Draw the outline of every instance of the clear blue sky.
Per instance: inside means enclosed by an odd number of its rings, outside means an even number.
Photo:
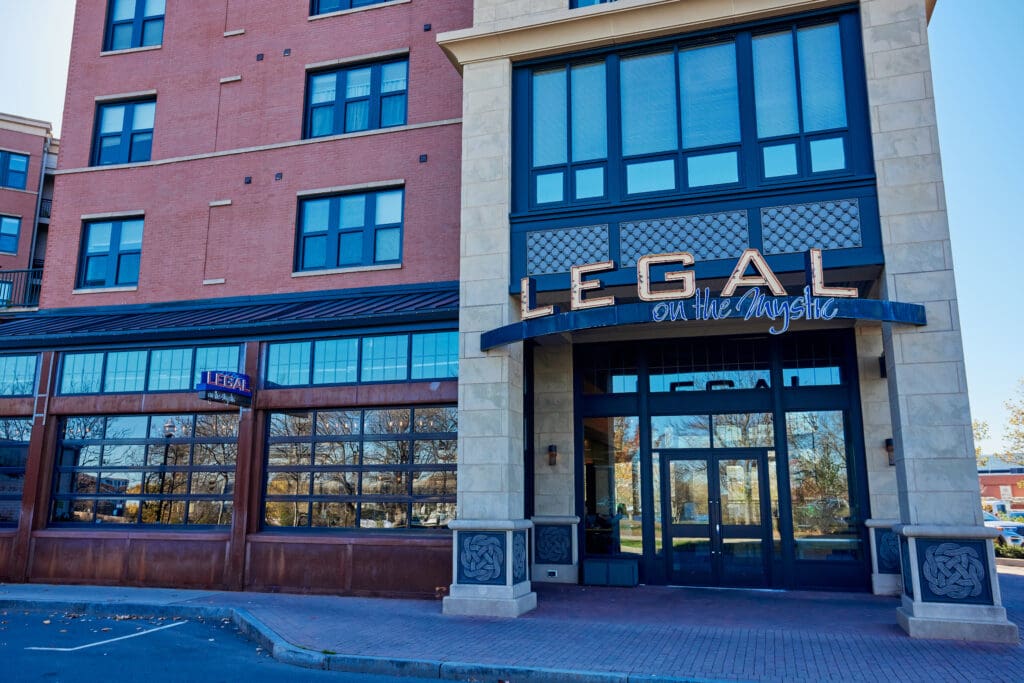
[[[1021,121],[1024,98],[1024,0],[939,0],[929,31],[940,136],[972,407],[975,418],[990,422],[994,437],[983,445],[987,451],[1001,448],[1000,438],[1006,417],[1002,402],[1015,393],[1018,379],[1024,378],[1024,356],[1017,353],[1024,345],[1024,313],[1014,305],[1016,294],[1009,277],[1020,271],[1016,255],[1024,252],[1024,226],[1020,225],[1016,201],[1024,195],[1024,147]],[[0,111],[47,120],[60,130],[74,0],[0,0]]]

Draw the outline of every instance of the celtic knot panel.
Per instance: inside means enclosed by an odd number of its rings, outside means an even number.
[[[859,203],[857,199],[850,199],[761,208],[761,220],[764,254],[800,253],[812,248],[832,249],[862,247],[862,238]]]
[[[599,262],[609,260],[609,232],[607,224],[562,229],[527,232],[526,241],[526,266],[528,275],[538,275],[568,272],[573,265]]]
[[[513,536],[512,550],[513,556],[513,584],[520,583],[527,580],[527,540],[525,531],[514,531]]]
[[[549,525],[547,526],[538,526],[536,532],[535,560],[539,564],[559,564],[572,565],[572,548],[571,539],[572,527],[568,525]]]
[[[922,586],[922,600],[930,602],[956,602],[978,604],[992,604],[991,590],[988,579],[985,556],[986,551],[984,543],[979,541],[958,542],[947,540],[917,539]]]
[[[624,222],[620,223],[620,256],[623,267],[634,267],[641,256],[648,254],[682,251],[691,252],[698,261],[737,257],[748,247],[749,239],[747,211],[743,210],[726,212]]]
[[[881,574],[901,574],[899,536],[889,529],[877,528],[874,529],[878,568]]]
[[[505,534],[498,532],[479,532],[475,533],[459,533],[459,583],[468,584],[501,585],[506,584],[505,557]]]

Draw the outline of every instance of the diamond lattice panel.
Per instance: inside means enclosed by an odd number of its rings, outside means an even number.
[[[762,208],[761,214],[764,254],[800,253],[812,248],[832,249],[858,247],[863,246],[858,199],[851,199]]]
[[[527,232],[526,249],[527,274],[538,275],[568,272],[573,265],[599,262],[609,260],[609,233],[607,224],[564,229]]]
[[[698,260],[713,260],[739,256],[749,243],[748,220],[746,210],[624,222],[620,224],[620,251],[623,267],[635,266],[639,257],[648,254],[682,251],[690,252]]]

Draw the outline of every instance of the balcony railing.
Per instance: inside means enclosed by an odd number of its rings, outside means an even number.
[[[42,273],[42,268],[24,270],[6,270],[0,269],[0,309],[19,307],[38,307]]]
[[[51,217],[52,199],[42,198],[40,204],[40,217],[48,219]]]

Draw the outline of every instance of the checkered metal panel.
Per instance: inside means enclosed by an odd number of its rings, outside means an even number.
[[[620,254],[623,267],[633,267],[642,255],[677,251],[691,252],[697,260],[710,260],[737,257],[747,248],[749,240],[747,211],[743,210],[725,212],[623,222],[620,226]]]
[[[764,254],[800,253],[812,248],[832,249],[858,247],[862,246],[862,238],[859,203],[857,199],[849,199],[793,205],[761,208],[761,219]]]
[[[526,234],[526,254],[527,274],[538,275],[568,272],[573,265],[599,262],[609,260],[609,232],[607,224],[562,229],[533,231]]]

